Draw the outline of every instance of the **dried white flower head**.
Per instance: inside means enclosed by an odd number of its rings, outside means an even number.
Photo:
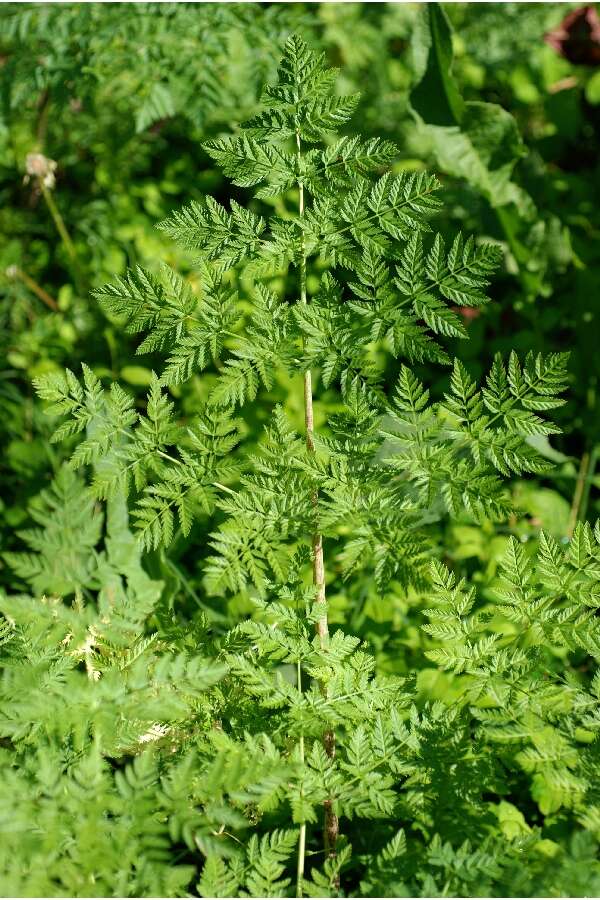
[[[55,173],[57,166],[57,162],[39,153],[29,153],[26,158],[26,169],[28,177],[38,177],[46,189],[52,189],[56,183]]]
[[[158,724],[160,723],[154,723],[147,732],[138,738],[138,743],[146,743],[158,740],[167,735],[171,730],[169,726]]]

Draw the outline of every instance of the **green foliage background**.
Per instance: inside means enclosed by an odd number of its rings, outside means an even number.
[[[299,821],[309,822],[306,896],[581,896],[599,893],[598,701],[596,609],[600,606],[600,535],[591,530],[599,514],[598,307],[600,292],[600,67],[573,65],[542,40],[576,4],[287,4],[5,4],[0,22],[0,647],[2,671],[0,694],[0,890],[3,896],[293,896]],[[99,504],[86,485],[112,478],[111,458],[90,459],[77,474],[65,465],[79,439],[50,443],[54,426],[32,384],[85,364],[104,388],[117,381],[141,411],[163,359],[155,346],[141,355],[103,287],[139,264],[158,277],[164,262],[179,272],[193,296],[204,288],[197,255],[155,225],[184,205],[211,195],[229,208],[230,198],[260,214],[285,216],[296,201],[295,187],[257,200],[244,184],[233,186],[208,150],[258,111],[262,83],[273,83],[286,39],[294,31],[338,69],[335,91],[362,94],[347,133],[396,143],[392,174],[434,172],[445,189],[435,226],[450,247],[458,229],[497,246],[501,260],[485,305],[459,309],[443,345],[480,384],[497,355],[569,352],[567,403],[551,413],[562,433],[538,433],[530,440],[549,468],[506,481],[515,510],[498,522],[463,511],[430,522],[428,558],[439,563],[422,581],[342,575],[343,560],[329,572],[330,655],[311,647],[306,617],[288,615],[292,593],[311,599],[300,574],[262,606],[253,589],[214,587],[203,566],[224,513],[211,506],[170,541],[137,541],[123,494]],[[230,423],[216,420],[224,447],[234,431],[241,441],[221,479],[230,485],[255,456],[276,404],[296,432],[303,431],[302,378],[279,367]],[[336,725],[345,736],[335,770],[315,738],[305,774],[299,778],[296,740],[322,712],[316,689],[310,713],[296,704],[293,647],[301,646],[314,679],[328,667],[369,699],[338,702]],[[222,372],[219,358],[202,372],[168,389],[181,430],[202,411]],[[342,839],[336,860],[324,862],[317,820],[328,791],[339,798]],[[325,357],[315,351],[317,432],[343,411],[339,393],[323,374]],[[450,387],[449,372],[417,358],[410,366],[438,401]],[[56,161],[55,185],[45,190],[27,168],[32,152]],[[376,361],[390,387],[402,377],[401,361],[383,353]],[[292,299],[298,285],[282,272],[271,286]],[[317,292],[317,272],[308,273],[309,298]]]

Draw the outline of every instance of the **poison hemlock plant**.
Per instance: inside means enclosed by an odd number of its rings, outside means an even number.
[[[91,369],[41,377],[35,386],[53,415],[65,415],[53,439],[83,438],[73,448],[71,468],[93,468],[92,492],[127,528],[126,497],[141,551],[167,553],[176,533],[189,534],[198,516],[214,516],[215,528],[203,566],[209,597],[237,594],[252,602],[256,613],[226,633],[210,633],[202,616],[188,628],[160,598],[156,581],[135,587],[141,568],[132,547],[133,570],[112,562],[121,590],[103,593],[97,612],[77,589],[75,602],[3,600],[8,675],[2,702],[7,711],[21,694],[33,698],[5,717],[6,758],[25,754],[33,722],[43,764],[4,783],[9,810],[19,789],[26,799],[14,813],[30,841],[29,863],[22,872],[6,851],[5,882],[15,892],[56,891],[184,894],[192,883],[202,896],[396,896],[533,893],[566,881],[577,859],[593,859],[599,830],[595,744],[576,749],[597,727],[596,686],[562,682],[553,669],[552,647],[583,648],[593,656],[598,646],[592,613],[598,590],[598,536],[580,527],[567,556],[547,539],[535,565],[513,544],[504,568],[508,586],[494,608],[474,611],[475,595],[438,563],[434,568],[435,607],[428,611],[432,661],[457,673],[452,700],[422,703],[414,678],[383,677],[360,639],[331,624],[327,587],[366,577],[383,594],[391,583],[422,593],[430,591],[431,523],[466,512],[480,519],[502,519],[511,509],[503,477],[546,469],[528,438],[557,431],[542,415],[564,401],[565,355],[498,358],[481,387],[444,348],[445,337],[467,337],[457,308],[482,306],[499,255],[495,248],[458,235],[449,247],[432,228],[440,185],[432,175],[389,172],[397,150],[387,141],[334,134],[350,120],[358,98],[334,93],[335,75],[297,36],[289,38],[275,85],[264,88],[262,110],[233,137],[207,142],[206,148],[237,187],[254,189],[255,200],[225,208],[209,197],[184,209],[162,225],[173,238],[198,254],[198,292],[167,266],[159,277],[139,267],[96,293],[107,314],[144,336],[138,350],[165,356],[141,413],[118,383],[105,390]],[[295,379],[304,409],[304,434],[295,432],[286,409],[275,407],[258,451],[248,458],[241,448],[244,406],[262,391],[268,394],[282,369]],[[581,826],[570,849],[562,849],[507,800],[529,778],[543,813],[566,809]],[[41,531],[22,535],[43,561],[13,555],[7,560],[32,584],[44,576],[55,534],[52,521],[40,516]],[[202,414],[186,419],[175,406],[180,387],[203,371],[213,386]],[[448,394],[435,403],[411,366],[424,363],[451,367]],[[317,379],[339,398],[339,412],[317,430],[314,404]],[[389,389],[385,370],[390,357],[400,360],[399,378]],[[43,818],[35,835],[27,830],[41,795]],[[58,851],[49,870],[45,863],[46,841]],[[600,878],[596,861],[589,863],[589,885]],[[65,683],[75,700],[59,709]],[[497,633],[489,626],[495,616],[509,624]],[[74,482],[64,475],[61,489],[68,499]],[[90,835],[96,821],[103,823],[95,845]],[[53,816],[64,824],[53,836]],[[277,214],[260,213],[274,201]]]
[[[528,358],[522,367],[513,354],[507,367],[498,358],[481,390],[455,361],[450,391],[443,403],[431,404],[427,390],[405,365],[393,390],[385,393],[381,350],[408,362],[451,363],[440,339],[467,336],[456,308],[486,304],[488,277],[499,260],[497,248],[457,236],[449,250],[427,221],[440,205],[438,180],[425,174],[376,174],[392,162],[396,151],[391,143],[345,136],[335,141],[329,134],[349,119],[358,98],[333,95],[334,75],[301,43],[289,42],[276,86],[264,90],[265,110],[241,128],[241,137],[207,142],[206,147],[236,185],[259,187],[257,198],[286,197],[295,186],[298,208],[266,219],[232,200],[229,212],[210,197],[177,213],[162,226],[173,238],[199,253],[200,297],[167,266],[161,279],[140,268],[95,293],[108,313],[124,317],[130,332],[146,332],[138,352],[165,351],[167,362],[149,392],[146,416],[137,415],[132,399],[115,383],[107,396],[89,368],[82,384],[70,373],[39,379],[39,394],[54,403],[49,412],[69,414],[54,440],[94,428],[73,454],[73,466],[105,461],[95,484],[100,497],[133,486],[141,541],[148,548],[169,544],[176,519],[187,533],[196,510],[220,505],[229,515],[228,523],[214,539],[218,553],[209,561],[208,576],[212,587],[236,590],[251,584],[260,592],[267,569],[282,578],[296,541],[309,534],[337,536],[337,528],[350,517],[360,538],[344,547],[348,572],[360,561],[373,566],[381,586],[392,577],[418,584],[423,571],[426,534],[422,524],[434,508],[500,516],[509,509],[500,474],[543,471],[547,464],[526,439],[557,431],[538,414],[564,402],[555,396],[564,388],[564,355]],[[261,455],[238,491],[223,490],[235,441],[235,409],[254,399],[261,385],[269,390],[278,367],[304,373],[306,447],[303,451],[280,409],[275,411]],[[174,407],[162,388],[179,385],[218,359],[219,373],[202,418],[184,429],[174,418]],[[314,431],[311,371],[319,369],[324,386],[338,385],[344,409],[321,436]],[[281,297],[269,286],[282,271],[296,272],[296,297]],[[253,309],[241,324],[240,285]],[[307,276],[320,281],[309,302]],[[233,340],[231,356],[221,363],[221,354]]]

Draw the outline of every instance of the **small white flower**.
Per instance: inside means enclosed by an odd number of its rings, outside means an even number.
[[[40,179],[45,188],[52,189],[55,185],[56,180],[55,173],[57,166],[57,162],[49,158],[40,153],[28,153],[25,163],[28,177],[36,177]]]

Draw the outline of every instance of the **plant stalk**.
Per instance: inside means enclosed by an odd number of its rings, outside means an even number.
[[[315,528],[312,539],[313,584],[316,590],[316,602],[323,605],[324,611],[317,621],[316,630],[322,650],[327,647],[329,639],[328,619],[326,605],[325,572],[322,537],[318,524],[318,490],[314,489],[312,501],[315,512]],[[324,845],[326,856],[331,859],[336,857],[336,847],[339,830],[338,818],[333,809],[333,801],[328,799],[324,801]],[[314,434],[314,418],[311,369],[304,374],[304,395],[306,446],[310,453],[315,453]],[[307,267],[304,237],[302,234],[301,243],[300,268],[300,302],[307,305]],[[334,759],[336,749],[335,732],[328,728],[323,734],[323,745],[328,756]],[[305,208],[304,185],[300,176],[298,180],[299,200],[299,215],[303,218]],[[297,154],[298,166],[300,171],[301,153],[300,134],[296,131]]]
[[[303,884],[305,863],[306,845],[306,823],[301,823],[299,832],[296,889],[296,897],[300,899],[303,895]],[[297,664],[297,681],[298,691],[301,696],[302,693],[302,676],[301,661],[298,657]],[[302,734],[299,740],[299,753],[301,766],[304,767],[305,758],[304,737]]]
[[[82,279],[80,265],[76,250],[60,212],[55,202],[51,192],[46,186],[40,177],[39,184],[47,206],[65,248],[70,259],[73,275],[79,290],[82,290],[81,281]]]
[[[588,467],[587,478],[584,485],[579,512],[579,517],[581,521],[586,521],[587,510],[592,483],[595,476],[596,467],[600,453],[600,446],[597,444],[592,447],[590,453],[590,457]]]
[[[589,451],[585,451],[581,459],[572,503],[567,534],[567,538],[572,538],[576,526],[578,521],[585,521],[589,499],[591,484],[594,475],[600,448],[596,445]]]
[[[56,300],[30,276],[19,267],[15,265],[8,267],[6,271],[7,277],[19,280],[47,306],[54,311],[59,311],[59,307]]]
[[[590,454],[586,451],[582,456],[580,463],[570,514],[567,533],[567,537],[572,538],[577,522],[579,518],[581,503],[583,496],[585,483],[587,478],[590,459]]]

